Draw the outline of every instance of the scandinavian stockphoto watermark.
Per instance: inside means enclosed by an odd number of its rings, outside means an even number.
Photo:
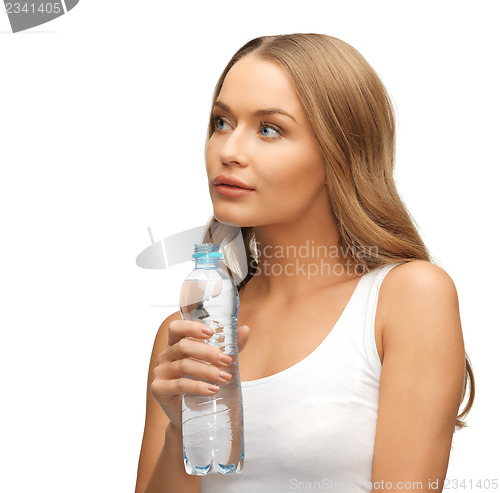
[[[499,488],[499,479],[482,478],[478,479],[459,479],[447,478],[443,481],[429,478],[427,481],[380,481],[372,482],[361,480],[353,485],[361,487],[368,491],[379,491],[383,492],[387,491],[408,492],[422,491],[457,490],[463,491],[484,490],[495,490]],[[289,482],[289,489],[292,491],[334,491],[343,493],[352,489],[353,483],[326,478],[315,481],[302,481],[296,478],[292,478]]]
[[[383,491],[395,489],[402,491],[423,491],[424,487],[424,483],[420,481],[410,481],[404,482],[402,481],[394,482],[394,488],[392,482],[381,481],[372,483],[368,481],[362,480],[357,481],[353,484],[352,482],[335,480],[326,478],[316,481],[301,481],[295,478],[291,478],[289,484],[289,490],[308,491],[328,491],[343,492],[351,490],[353,486],[360,487],[368,491],[374,491],[379,490]],[[434,487],[429,480],[428,489],[437,489],[437,480]]]
[[[258,258],[251,261],[251,265],[255,271],[256,275],[260,274],[276,276],[298,276],[305,277],[309,280],[319,275],[324,276],[340,276],[344,275],[355,276],[363,275],[366,269],[361,259],[374,258],[378,257],[378,246],[359,246],[319,245],[313,240],[308,240],[299,246],[293,245],[261,245],[255,241]]]
[[[4,0],[5,12],[7,14],[11,27],[13,33],[23,31],[49,22],[63,15],[74,8],[78,4],[79,0],[38,0],[10,1]]]
[[[277,276],[299,276],[310,280],[318,276],[359,276],[366,273],[366,269],[364,259],[378,258],[378,246],[355,246],[319,245],[313,240],[307,240],[300,245],[262,245],[253,240],[252,247],[255,257],[250,260],[250,265],[255,275]],[[136,263],[139,267],[150,269],[164,269],[190,260],[195,244],[207,241],[207,230],[210,242],[220,243],[225,264],[231,268],[231,274],[237,285],[248,275],[248,268],[246,248],[241,229],[235,226],[216,223],[210,226],[204,225],[180,232],[156,241],[150,228],[148,228],[151,244],[137,256]]]

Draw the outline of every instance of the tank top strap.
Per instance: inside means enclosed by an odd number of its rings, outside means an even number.
[[[383,280],[390,270],[396,266],[405,262],[401,262],[397,263],[389,264],[380,267],[369,273],[371,276],[369,289],[369,293],[367,303],[367,322],[370,326],[374,326],[380,288]]]
[[[359,322],[362,328],[362,335],[365,358],[375,375],[379,373],[382,366],[377,349],[375,335],[375,321],[379,295],[381,285],[385,277],[391,269],[405,262],[400,262],[381,266],[367,273],[361,280],[363,283],[361,287],[360,300],[361,304],[358,313],[361,318]]]

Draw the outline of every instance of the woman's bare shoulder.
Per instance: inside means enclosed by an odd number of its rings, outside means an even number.
[[[439,266],[429,261],[423,260],[413,260],[399,264],[395,267],[385,277],[395,279],[396,284],[400,280],[406,279],[411,282],[415,281],[420,282],[426,281],[429,282],[435,282],[432,280],[441,277],[447,277],[451,282],[451,278],[445,270]]]
[[[455,284],[444,269],[432,263],[418,260],[399,265],[389,271],[381,286],[382,302],[384,309],[383,349],[384,357],[380,379],[380,389],[376,436],[372,473],[373,481],[391,481],[415,475],[415,471],[426,471],[426,477],[441,477],[448,461],[451,440],[463,390],[465,371],[465,356]]]
[[[390,270],[382,284],[381,289],[396,296],[398,293],[407,294],[431,290],[431,292],[443,292],[449,294],[456,291],[455,285],[449,274],[441,267],[428,261],[422,260],[413,260],[396,266]]]
[[[438,311],[449,316],[458,315],[458,297],[455,285],[449,274],[440,266],[424,260],[414,260],[398,265],[390,270],[382,283],[379,294],[379,306],[380,316],[383,321],[383,330],[387,331],[390,327],[401,326],[401,322],[410,318],[421,318],[429,311]]]

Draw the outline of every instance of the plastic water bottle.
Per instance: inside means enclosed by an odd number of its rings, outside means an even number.
[[[241,386],[238,365],[237,317],[239,305],[239,300],[237,288],[228,274],[220,265],[222,255],[218,244],[207,243],[195,245],[195,268],[188,276],[182,286],[180,298],[180,309],[183,319],[203,322],[215,332],[206,343],[213,345],[232,357],[233,361],[224,371],[231,373],[232,379],[226,383],[218,383],[220,391],[212,396],[204,396],[193,394],[183,394],[182,403],[182,423],[184,462],[187,474],[200,476],[212,473],[232,474],[241,472],[244,460],[243,414]]]

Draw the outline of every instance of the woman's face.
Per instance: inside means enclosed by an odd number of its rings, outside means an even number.
[[[241,227],[270,225],[291,222],[306,214],[317,215],[317,205],[327,203],[323,157],[292,82],[277,64],[248,55],[234,65],[228,73],[213,109],[215,131],[207,144],[206,161],[209,188],[215,216],[220,222],[235,224]],[[219,184],[234,178],[251,191]]]

